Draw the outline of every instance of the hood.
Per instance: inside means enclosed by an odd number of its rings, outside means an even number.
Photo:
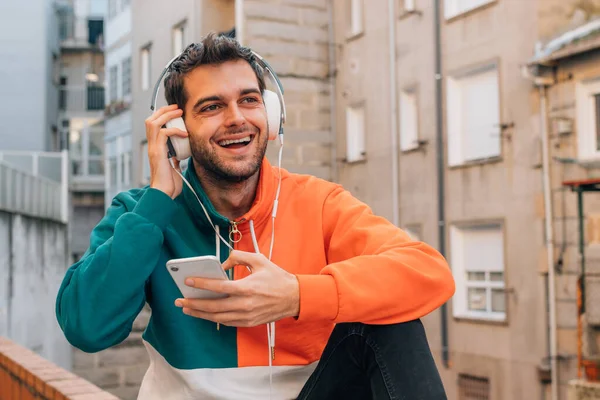
[[[255,199],[249,211],[240,218],[236,220],[241,222],[253,220],[255,228],[266,223],[271,215],[277,187],[278,177],[279,171],[275,171],[265,156],[264,156],[259,172],[259,177],[258,186]],[[183,175],[187,179],[206,209],[214,224],[223,227],[227,227],[232,221],[217,212],[201,186],[193,165],[190,163]],[[210,227],[210,224],[196,198],[190,189],[184,183],[181,196],[185,205],[191,212],[198,224],[204,227]],[[248,224],[243,223],[239,225],[239,229],[242,233],[249,231]]]

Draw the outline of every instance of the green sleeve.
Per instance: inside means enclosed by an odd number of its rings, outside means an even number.
[[[177,207],[176,203],[167,195],[157,189],[146,189],[135,206],[129,192],[118,195],[113,201],[105,216],[91,232],[90,247],[82,258],[68,269],[59,289],[56,302],[56,313],[58,322],[68,341],[74,346],[86,352],[96,352],[117,344],[124,340],[130,333],[135,319],[145,304],[145,285],[160,257],[163,241],[163,231],[169,223]],[[126,203],[132,204],[133,208],[128,210]]]

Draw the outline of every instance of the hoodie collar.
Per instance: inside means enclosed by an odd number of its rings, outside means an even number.
[[[243,232],[249,230],[248,223],[243,223],[253,219],[255,228],[265,223],[272,212],[273,204],[277,187],[278,179],[277,173],[274,173],[273,168],[265,156],[260,168],[258,185],[254,201],[249,211],[240,218],[232,221],[217,212],[207,196],[201,185],[194,168],[191,158],[184,175],[205,207],[213,223],[220,226],[227,226],[234,222],[239,222],[238,229]],[[187,185],[183,185],[182,194],[184,203],[201,226],[211,226],[196,198]]]

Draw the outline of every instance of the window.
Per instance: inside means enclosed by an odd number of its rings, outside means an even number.
[[[109,81],[110,88],[109,86],[110,94],[110,101],[111,103],[117,100],[118,98],[118,67],[119,66],[115,65],[109,68],[109,76],[110,82]]]
[[[124,97],[131,94],[131,57],[127,57],[126,59],[122,61],[122,96]]]
[[[400,95],[400,147],[402,151],[406,151],[418,148],[419,145],[418,140],[418,118],[417,99],[416,92],[411,90],[412,91],[403,91]]]
[[[486,4],[491,3],[496,0],[445,0],[445,18],[451,18],[460,14],[470,11],[474,9],[482,6]]]
[[[463,227],[453,226],[450,231],[451,261],[456,283],[456,294],[453,298],[453,308],[454,316],[477,319],[494,320],[504,320],[506,315],[504,272],[504,245],[502,224],[486,224]]]
[[[69,133],[69,150],[71,162],[72,174],[77,177],[86,176],[100,176],[104,175],[104,165],[103,161],[104,155],[104,131],[99,127],[93,125],[89,126],[86,121],[81,129],[72,129]]]
[[[600,78],[589,82],[583,82],[578,84],[576,98],[577,119],[578,129],[577,127],[578,156],[581,161],[590,161],[600,159]]]
[[[459,374],[458,382],[459,394],[458,400],[490,400],[490,386],[488,378],[472,376],[464,374]]]
[[[141,50],[141,84],[142,90],[148,90],[150,86],[150,45]]]
[[[109,0],[108,3],[108,18],[110,19],[115,17],[117,13],[117,0]]]
[[[88,43],[92,45],[102,45],[101,39],[102,41],[103,33],[104,23],[102,19],[88,19]]]
[[[363,25],[363,15],[364,7],[363,0],[349,0],[349,33],[348,31],[349,36],[354,36],[362,33],[364,28]]]
[[[482,67],[460,75],[449,77],[447,83],[447,109],[448,159],[449,165],[453,166],[500,156],[501,152],[499,105],[499,90],[497,66],[495,64]]]
[[[184,35],[184,24],[182,23],[175,27],[172,31],[172,38],[173,56],[177,56],[183,52],[185,46]]]
[[[346,108],[346,162],[354,162],[364,160],[366,155],[365,148],[365,113],[363,104],[356,106],[351,106]]]

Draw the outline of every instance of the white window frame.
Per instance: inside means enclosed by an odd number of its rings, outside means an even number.
[[[484,6],[494,2],[498,0],[444,0],[444,15],[446,19],[450,19],[460,15]]]
[[[449,75],[447,79],[446,102],[446,119],[448,150],[448,165],[453,166],[483,162],[501,157],[502,153],[502,146],[500,124],[501,119],[500,100],[500,80],[498,63],[494,62],[454,74]],[[489,143],[486,150],[474,155],[469,155],[473,150],[472,142],[482,140],[474,136],[470,137],[464,127],[465,121],[464,117],[468,115],[475,115],[472,110],[467,110],[463,102],[464,81],[488,74],[495,74],[496,83],[491,112],[495,114],[489,126],[475,132],[476,135],[488,135]]]
[[[578,157],[581,162],[600,161],[599,140],[597,136],[597,129],[600,129],[600,122],[597,118],[595,110],[595,100],[594,95],[600,95],[600,76],[592,80],[578,82],[576,86],[576,99],[577,131]]]
[[[151,72],[151,46],[147,45],[141,49],[140,58],[140,65],[141,71],[140,75],[141,79],[141,87],[144,92],[150,88]]]
[[[401,91],[399,98],[399,141],[401,151],[408,151],[416,149],[419,147],[419,122],[418,99],[417,90],[414,88],[410,89],[406,89]]]
[[[121,61],[121,98],[127,98],[131,97],[132,91],[131,69],[132,63],[131,56],[128,56]]]
[[[364,103],[357,103],[346,107],[346,162],[350,163],[362,161],[366,159],[366,108]]]
[[[490,321],[505,321],[507,317],[506,276],[504,225],[498,222],[466,225],[460,226],[454,225],[450,227],[450,260],[456,285],[456,293],[453,297],[453,317]],[[481,268],[471,269],[465,265],[465,257],[468,250],[465,243],[467,234],[476,231],[486,234],[499,235],[500,245],[500,250],[496,250],[501,258],[500,262],[501,268],[485,265],[486,259],[482,259]],[[469,288],[485,289],[485,297],[486,310],[469,310]],[[504,297],[504,311],[492,311],[492,290],[501,291]],[[469,272],[485,276],[483,280],[469,279]],[[496,280],[490,278],[493,273],[502,273],[502,280]]]
[[[348,13],[349,17],[348,36],[353,37],[362,34],[364,31],[364,9],[365,11],[364,2],[366,0],[348,0],[349,11]]]
[[[119,64],[115,64],[109,67],[109,103],[116,101],[120,98],[119,89]]]
[[[403,0],[403,6],[404,12],[414,12],[416,9],[415,0]]]
[[[172,30],[172,41],[173,57],[177,56],[182,53],[185,48],[185,26],[186,26],[185,22],[181,22],[175,26]]]

